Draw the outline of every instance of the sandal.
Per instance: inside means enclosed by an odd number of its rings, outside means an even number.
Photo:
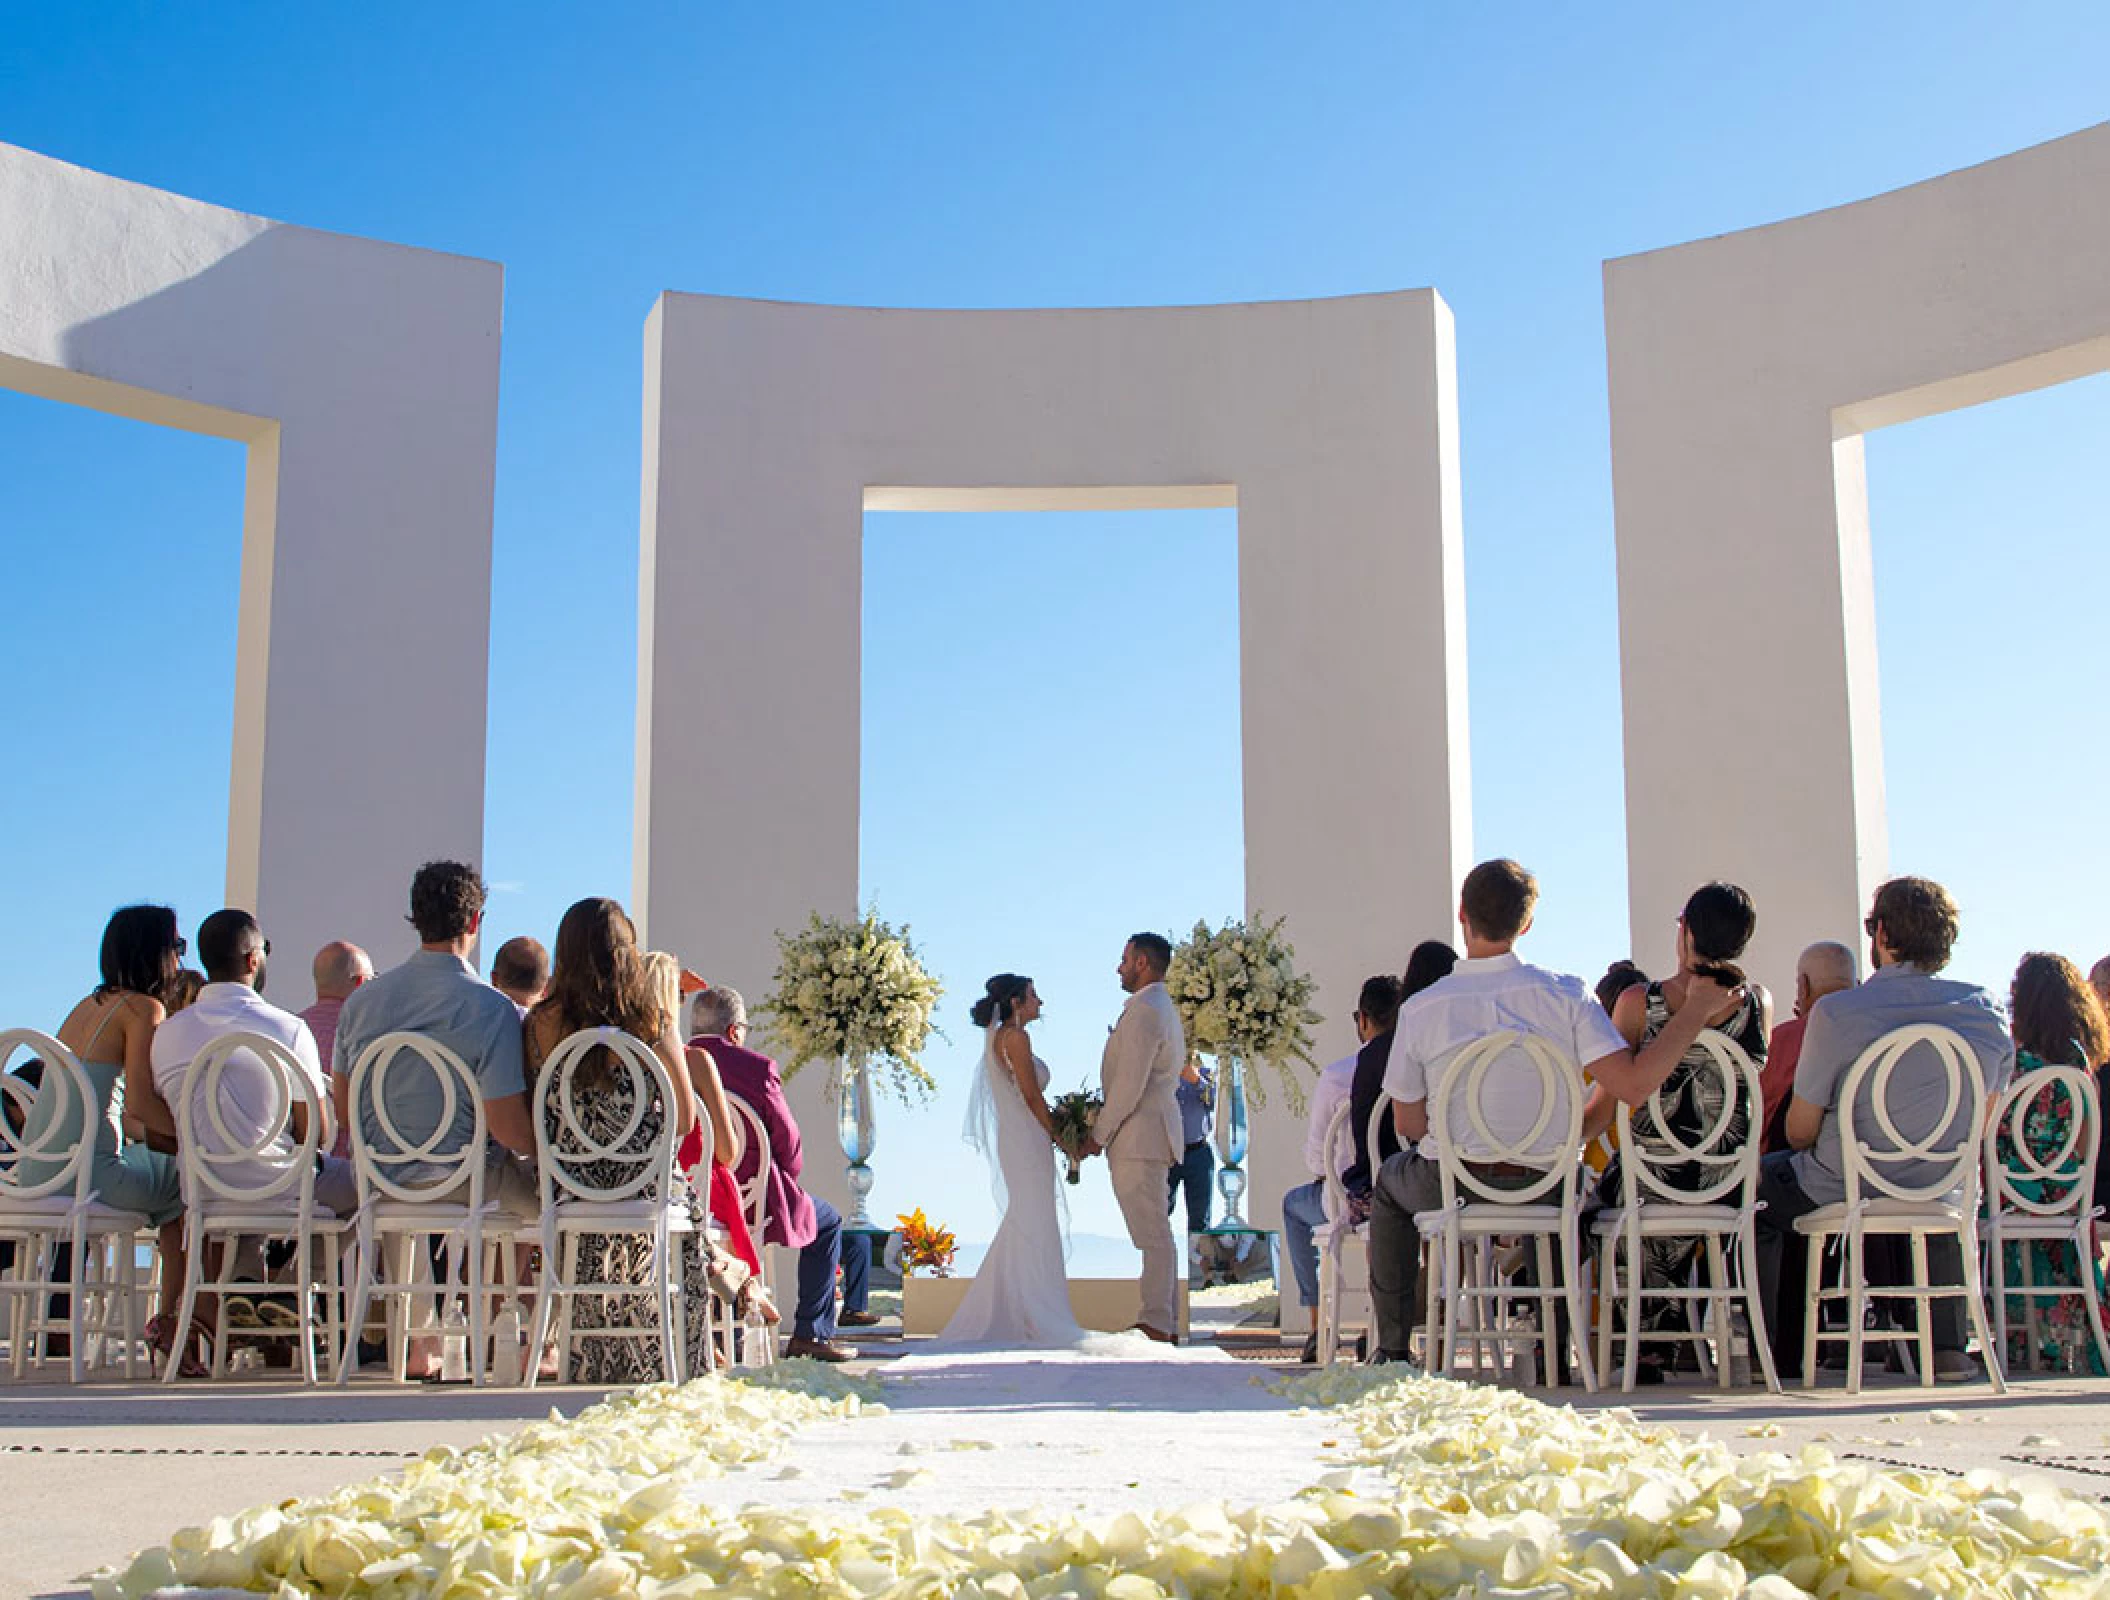
[[[230,1329],[243,1330],[260,1328],[262,1324],[256,1303],[246,1296],[229,1294],[224,1301],[226,1324]]]
[[[178,1375],[184,1378],[197,1379],[209,1377],[212,1331],[209,1323],[200,1317],[192,1321],[178,1368]],[[144,1334],[150,1348],[165,1361],[177,1337],[176,1317],[159,1313],[148,1322]]]
[[[727,1252],[713,1251],[707,1259],[706,1276],[711,1291],[721,1299],[736,1305],[740,1294],[753,1275],[752,1269],[743,1261]]]
[[[296,1331],[301,1327],[301,1319],[296,1309],[279,1298],[258,1300],[254,1311],[260,1327],[267,1330]]]
[[[733,1304],[736,1317],[743,1321],[757,1316],[764,1325],[775,1326],[781,1322],[781,1314],[764,1286],[756,1279],[750,1278],[736,1297]]]

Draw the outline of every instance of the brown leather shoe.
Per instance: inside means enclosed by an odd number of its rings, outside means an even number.
[[[843,1311],[838,1316],[837,1321],[840,1326],[855,1327],[865,1327],[876,1326],[883,1320],[879,1314],[868,1311]]]
[[[1154,1342],[1176,1345],[1178,1341],[1174,1334],[1162,1331],[1148,1325],[1138,1323],[1129,1331],[1138,1331]]]
[[[787,1341],[784,1350],[786,1358],[806,1358],[828,1363],[843,1363],[858,1360],[859,1353],[856,1348],[836,1341],[794,1336]]]

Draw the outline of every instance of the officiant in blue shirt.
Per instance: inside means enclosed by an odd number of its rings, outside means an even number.
[[[1210,1225],[1211,1189],[1215,1163],[1210,1136],[1215,1090],[1214,1068],[1190,1058],[1174,1091],[1181,1115],[1185,1143],[1183,1159],[1169,1171],[1168,1216],[1175,1210],[1183,1189],[1186,1197],[1187,1225],[1189,1233],[1207,1231]]]

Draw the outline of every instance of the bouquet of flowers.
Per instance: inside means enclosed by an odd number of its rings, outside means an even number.
[[[1316,987],[1309,975],[1297,970],[1294,948],[1283,935],[1283,918],[1270,922],[1256,917],[1251,923],[1235,919],[1214,930],[1198,921],[1189,937],[1175,948],[1165,982],[1178,1010],[1190,1054],[1268,1062],[1277,1069],[1293,1110],[1303,1112],[1304,1088],[1290,1066],[1296,1061],[1314,1069],[1311,1028],[1323,1019],[1310,1006]],[[1266,1103],[1257,1074],[1247,1081],[1255,1105]]]
[[[913,1212],[896,1216],[901,1240],[900,1263],[904,1276],[912,1275],[917,1268],[927,1269],[936,1277],[949,1277],[957,1246],[953,1232],[929,1221],[920,1207]]]
[[[1081,1088],[1058,1096],[1050,1105],[1056,1145],[1064,1151],[1068,1161],[1067,1183],[1080,1184],[1083,1146],[1088,1138],[1097,1115],[1104,1105],[1104,1095],[1095,1089]]]
[[[936,1082],[919,1058],[933,1030],[931,1018],[943,985],[925,968],[904,927],[897,931],[870,910],[856,921],[826,920],[815,914],[798,934],[778,934],[780,958],[772,992],[756,1014],[784,1060],[787,1079],[809,1062],[871,1063],[874,1079],[903,1101],[928,1098]]]

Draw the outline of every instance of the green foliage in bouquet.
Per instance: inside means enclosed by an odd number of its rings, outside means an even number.
[[[937,1085],[920,1058],[933,1030],[932,1015],[943,986],[924,966],[904,927],[897,931],[870,910],[856,921],[824,919],[815,913],[797,934],[777,934],[780,958],[771,994],[756,1013],[767,1039],[782,1058],[787,1079],[811,1062],[870,1064],[874,1083],[905,1103],[927,1099]]]
[[[1178,1010],[1191,1056],[1238,1057],[1253,1066],[1266,1061],[1278,1071],[1291,1107],[1301,1114],[1305,1104],[1304,1086],[1292,1066],[1298,1062],[1316,1071],[1311,1029],[1324,1019],[1311,1008],[1315,982],[1296,967],[1294,948],[1283,935],[1284,918],[1270,922],[1257,916],[1251,923],[1234,919],[1213,930],[1205,921],[1197,922],[1190,936],[1175,947],[1165,982]],[[1257,1107],[1266,1104],[1261,1074],[1247,1077],[1247,1091]]]
[[[1081,1182],[1082,1150],[1098,1114],[1104,1108],[1104,1095],[1095,1089],[1082,1088],[1064,1093],[1050,1103],[1055,1142],[1065,1153],[1068,1163],[1067,1181],[1073,1185]]]

